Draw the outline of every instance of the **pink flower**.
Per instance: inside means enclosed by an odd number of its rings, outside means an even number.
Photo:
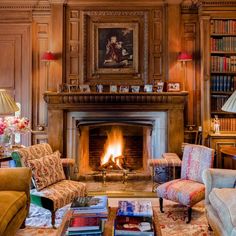
[[[23,118],[15,117],[6,117],[3,119],[4,118],[0,118],[0,135],[5,134],[7,135],[15,133],[22,133],[30,131],[30,123],[28,119],[29,118],[21,117]]]

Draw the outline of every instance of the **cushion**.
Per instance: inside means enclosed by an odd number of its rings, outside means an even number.
[[[213,164],[214,154],[214,150],[204,146],[200,145],[194,145],[190,144],[192,145],[187,145],[185,146],[182,160],[181,175],[181,179],[187,179],[197,181],[201,183],[203,183],[202,176],[203,171],[206,169],[211,168]]]
[[[53,202],[53,209],[51,210],[56,210],[70,203],[76,198],[80,196],[85,196],[87,193],[86,185],[87,184],[76,181],[68,180],[63,180],[61,181],[56,183],[49,186],[45,188],[39,192],[35,189],[31,189],[31,202],[33,203],[34,198],[37,202],[37,196],[39,197],[43,197],[51,199]]]
[[[30,160],[28,160],[28,164],[29,166],[32,170],[32,175],[34,183],[35,186],[37,190],[40,190],[52,184],[65,179],[65,176],[60,158],[60,154],[59,151],[57,151],[53,153],[53,154],[42,157],[38,159]]]
[[[178,202],[186,206],[190,207],[197,203],[198,202],[204,199],[205,193],[205,187],[203,184],[190,180],[180,179],[176,179],[163,184],[157,187],[157,196],[163,198]]]
[[[53,152],[50,145],[47,143],[40,143],[42,144],[38,144],[30,146],[29,147],[20,149],[17,151],[20,155],[21,166],[30,166],[27,164],[28,160],[37,159],[42,157],[53,153]]]
[[[21,208],[26,207],[27,203],[27,197],[25,193],[26,192],[12,191],[0,191],[0,200],[1,198],[0,205],[0,213],[1,211],[0,218],[0,235],[3,235],[3,233],[10,222],[15,216],[19,211]]]
[[[228,235],[231,235],[231,232],[236,225],[236,189],[230,188],[225,188],[219,189],[214,187],[209,195],[209,200],[213,208],[217,213],[224,227],[227,231]]]

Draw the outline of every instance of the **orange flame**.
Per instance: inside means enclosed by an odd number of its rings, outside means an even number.
[[[108,162],[111,157],[112,159],[112,161],[116,163],[122,169],[119,158],[117,158],[115,157],[122,156],[124,145],[124,141],[123,137],[122,130],[117,127],[113,127],[109,133],[107,133],[107,139],[104,145],[104,153],[101,159],[101,165],[102,165]]]

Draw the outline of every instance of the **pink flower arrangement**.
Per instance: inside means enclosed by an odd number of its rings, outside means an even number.
[[[0,135],[8,135],[16,133],[22,133],[30,131],[30,123],[28,118],[22,117],[23,118],[15,117],[7,117],[3,118],[0,118]]]

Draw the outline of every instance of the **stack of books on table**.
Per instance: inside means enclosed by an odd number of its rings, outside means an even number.
[[[136,236],[154,236],[153,215],[152,205],[150,201],[143,200],[135,201],[119,201],[118,206],[118,208],[115,221],[114,232],[115,235]]]
[[[88,196],[86,197],[78,197],[80,198],[74,200],[71,205],[71,216],[68,227],[66,233],[66,235],[96,236],[103,236],[104,226],[108,216],[108,201],[107,196]]]

